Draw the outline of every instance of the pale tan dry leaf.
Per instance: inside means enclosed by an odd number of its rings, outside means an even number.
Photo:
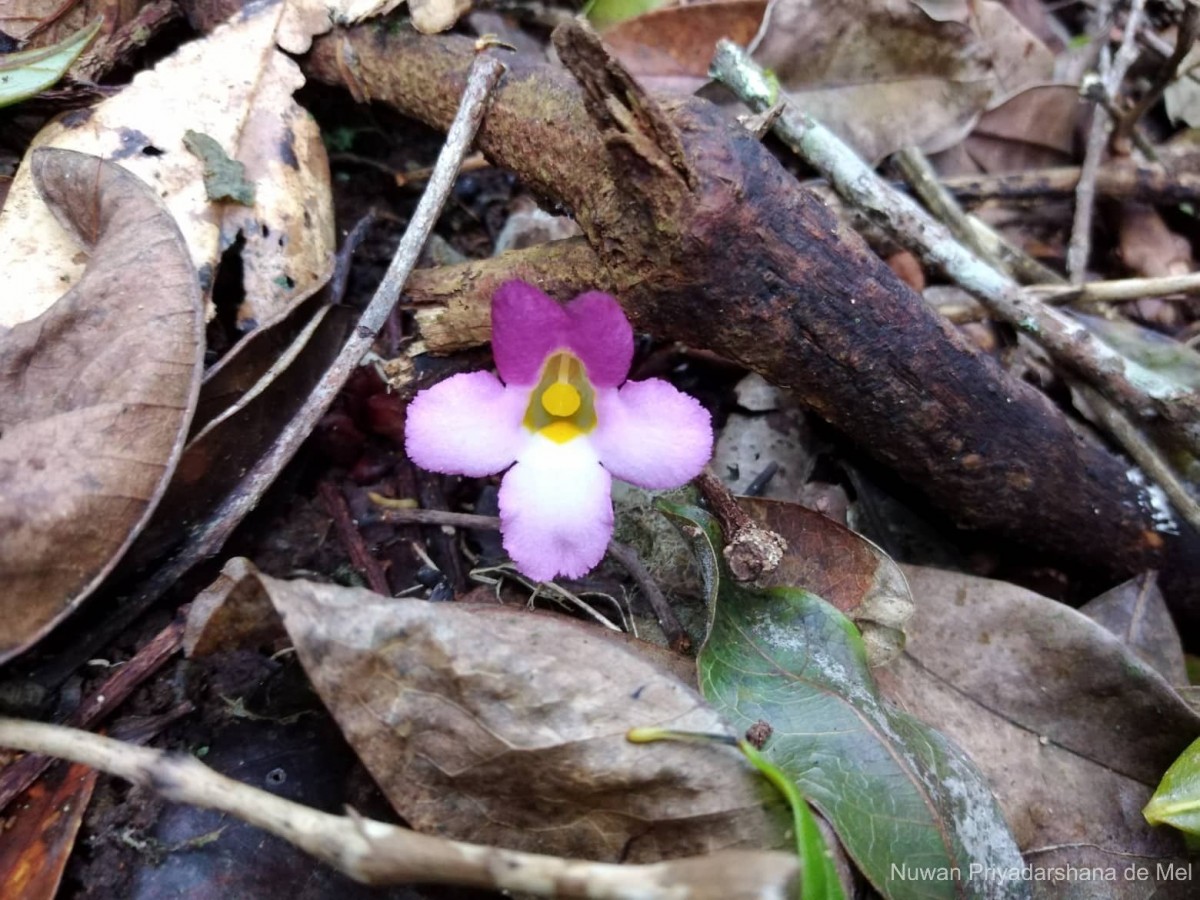
[[[732,747],[690,744],[631,745],[624,736],[631,727],[657,726],[686,731],[726,733],[728,727],[694,689],[652,658],[658,647],[643,654],[595,629],[556,615],[535,614],[506,607],[447,604],[379,596],[368,591],[258,576],[280,613],[308,675],[345,735],[396,809],[414,828],[490,845],[605,861],[646,862],[736,847],[774,847],[783,841],[787,823],[770,792]]]
[[[1054,61],[1049,52],[998,3],[985,0],[970,5],[966,21],[936,21],[909,0],[773,0],[751,49],[755,60],[775,73],[785,94],[801,109],[829,126],[872,163],[904,146],[913,145],[932,153],[956,144],[969,132],[981,113],[1019,90],[1049,79]]]
[[[182,230],[207,297],[222,253],[240,240],[246,298],[238,317],[244,328],[274,320],[323,284],[331,271],[334,237],[328,163],[316,123],[290,96],[304,81],[297,65],[274,46],[291,3],[280,0],[218,28],[210,36],[187,44],[152,70],[140,73],[126,90],[89,111],[78,111],[53,122],[38,135],[33,145],[67,147],[111,159],[154,186]],[[37,199],[26,160],[16,175],[0,220],[0,259],[4,259],[9,289],[0,303],[0,324],[14,324],[42,313],[82,272],[82,262],[69,239]],[[184,133],[190,130],[206,134],[246,167],[246,177],[256,188],[256,203],[251,207],[209,201],[203,183],[204,163],[184,147]]]
[[[119,166],[67,150],[38,150],[30,166],[50,205],[82,242],[87,265],[81,281],[39,318],[17,326],[0,337],[0,577],[6,588],[0,595],[0,662],[30,646],[81,601],[113,567],[150,516],[179,457],[199,387],[203,349],[200,295],[196,275],[180,232],[151,189]]]
[[[442,32],[452,27],[462,15],[471,8],[471,0],[408,0],[413,26],[422,33],[430,34]]]
[[[876,672],[877,681],[888,699],[934,726],[962,747],[985,775],[1028,862],[1049,871],[1064,867],[1116,869],[1115,880],[1085,885],[1086,891],[1044,895],[1129,900],[1146,897],[1187,898],[1195,895],[1192,884],[1163,877],[1167,865],[1182,858],[1183,842],[1168,830],[1151,828],[1139,814],[1165,768],[1200,731],[1200,719],[1153,669],[1136,658],[1117,637],[1074,610],[1015,585],[944,571],[905,565],[904,570],[920,607],[909,626],[906,652],[891,666]],[[1131,863],[1149,868],[1142,878],[1126,874]]]

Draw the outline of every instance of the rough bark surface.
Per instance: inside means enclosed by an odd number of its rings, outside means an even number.
[[[781,166],[754,137],[702,100],[656,103],[645,97],[588,32],[574,26],[555,34],[558,53],[572,72],[516,56],[504,57],[509,68],[479,133],[478,146],[494,163],[513,170],[529,187],[573,212],[587,239],[446,269],[417,272],[405,290],[414,302],[435,304],[420,320],[428,345],[445,349],[486,339],[490,290],[505,277],[525,277],[563,297],[594,287],[614,291],[639,329],[714,350],[791,392],[919,489],[964,528],[986,529],[1092,570],[1118,576],[1163,563],[1164,552],[1188,543],[1157,530],[1152,498],[1126,476],[1131,466],[1081,434],[1043,394],[1006,374],[993,360],[977,352]],[[317,42],[308,63],[311,73],[441,128],[449,122],[475,48],[471,40],[366,27],[340,32]]]

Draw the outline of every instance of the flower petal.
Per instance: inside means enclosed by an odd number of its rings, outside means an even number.
[[[651,379],[644,381],[628,382],[619,390],[601,390],[596,392],[597,427],[589,436],[604,467],[615,477],[647,489],[667,489],[680,486],[699,474],[711,456],[713,440],[710,415],[698,401],[661,379]]]
[[[523,450],[515,466],[504,476],[499,493],[499,502],[503,545],[519,570],[531,578],[541,581],[549,580],[560,574],[569,578],[580,577],[598,564],[605,552],[613,527],[613,511],[610,497],[611,477],[599,464],[596,454],[586,439],[576,438],[560,445],[539,435],[532,438]]]
[[[596,387],[617,387],[627,376],[633,353],[633,331],[619,304],[611,296],[597,292],[585,293],[564,306],[528,283],[509,280],[497,290],[492,303],[492,350],[500,376],[508,385],[533,385],[538,381],[545,358],[558,349],[568,349],[584,362],[589,378]]]
[[[492,373],[481,371],[456,375],[420,392],[409,405],[405,430],[405,447],[408,457],[420,467],[436,472],[478,477],[498,472],[511,465],[530,435],[521,423],[529,398],[527,390],[505,387]]]
[[[563,306],[532,285],[516,280],[504,283],[495,293],[492,304],[492,344],[493,356],[501,378],[508,385],[533,385],[538,381],[543,364],[550,353],[564,345],[569,319]]]
[[[588,376],[594,386],[600,388],[617,387],[626,379],[632,361],[634,345],[632,328],[618,302],[611,296],[598,292],[588,292],[577,297],[565,306],[570,319],[566,344],[585,364]]]

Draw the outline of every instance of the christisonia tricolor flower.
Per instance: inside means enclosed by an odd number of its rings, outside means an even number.
[[[406,452],[415,463],[431,471],[480,477],[504,471],[499,497],[503,545],[520,571],[537,580],[582,576],[601,560],[612,533],[611,478],[618,478],[647,489],[677,488],[698,474],[711,456],[712,432],[709,413],[695,400],[661,379],[625,382],[633,356],[633,330],[615,299],[593,291],[562,305],[527,283],[510,281],[497,290],[492,305],[493,353],[499,378],[487,371],[456,375],[416,395],[409,408],[406,429]]]

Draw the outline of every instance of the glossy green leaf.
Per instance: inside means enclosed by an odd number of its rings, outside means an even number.
[[[652,11],[666,5],[667,0],[595,0],[585,7],[585,15],[593,25],[600,29],[608,27]]]
[[[735,582],[723,568],[720,528],[705,510],[662,503],[661,507],[693,543],[710,598],[710,632],[698,658],[702,693],[739,729],[763,720],[773,728],[762,754],[781,769],[833,825],[850,856],[875,887],[891,900],[976,897],[1031,897],[1029,884],[1019,879],[1023,858],[990,790],[967,757],[939,733],[886,703],[880,696],[867,666],[862,641],[853,623],[824,600],[806,591],[785,587],[759,589]]]
[[[1168,769],[1143,812],[1147,821],[1154,825],[1171,825],[1190,835],[1200,836],[1200,739],[1196,739]]]
[[[0,107],[11,105],[34,96],[55,84],[78,57],[98,32],[103,20],[97,20],[55,45],[12,53],[0,56]]]

